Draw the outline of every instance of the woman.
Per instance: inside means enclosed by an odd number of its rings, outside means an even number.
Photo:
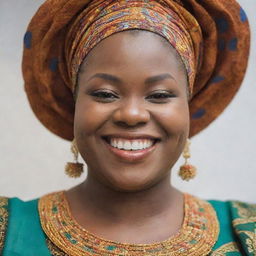
[[[67,165],[66,172],[71,176],[78,176],[83,166],[76,162],[78,150],[88,167],[88,175],[84,182],[71,190],[52,193],[34,201],[23,202],[18,199],[1,198],[0,247],[4,255],[256,255],[255,225],[256,221],[256,206],[238,202],[203,201],[191,195],[180,192],[170,184],[170,170],[184,150],[186,161],[179,172],[183,179],[191,179],[195,174],[195,169],[186,162],[189,156],[187,139],[199,132],[218,116],[228,104],[240,86],[246,68],[249,44],[248,22],[244,13],[235,1],[205,1],[198,3],[192,0],[177,1],[167,0],[163,1],[129,0],[124,1],[74,0],[64,1],[48,0],[43,4],[30,23],[24,42],[23,71],[27,95],[33,110],[42,123],[54,133],[68,140],[74,140],[72,148],[76,161]]]

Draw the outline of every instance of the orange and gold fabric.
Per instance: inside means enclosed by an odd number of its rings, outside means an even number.
[[[119,1],[107,0],[93,0],[88,7],[83,10],[71,27],[67,35],[68,40],[66,45],[67,67],[69,71],[73,86],[76,86],[77,75],[82,62],[90,51],[94,47],[105,38],[115,33],[127,30],[135,29],[151,31],[163,37],[173,46],[180,56],[186,69],[188,78],[190,92],[192,93],[195,76],[200,55],[198,47],[202,42],[202,35],[200,27],[195,18],[185,9],[179,10],[176,6],[173,1],[157,1],[125,0]],[[190,34],[187,28],[193,29],[193,33]]]

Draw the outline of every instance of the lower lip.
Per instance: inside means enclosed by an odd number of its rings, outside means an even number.
[[[121,159],[125,161],[132,162],[142,160],[152,153],[155,150],[157,142],[150,147],[145,149],[133,151],[131,150],[123,150],[113,147],[108,143],[104,140],[103,140],[107,146],[110,151],[115,155]]]

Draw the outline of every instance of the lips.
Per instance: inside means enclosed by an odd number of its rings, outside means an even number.
[[[136,135],[132,134],[134,135],[125,135],[119,136],[115,135],[103,136],[102,138],[109,151],[121,160],[128,162],[131,162],[138,161],[142,160],[148,156],[155,150],[157,142],[161,141],[160,140],[159,138],[153,136],[143,135]],[[127,145],[137,145],[137,148],[126,147],[124,146]],[[140,141],[142,144],[138,144]],[[145,148],[142,148],[143,146],[144,145]],[[118,141],[119,143],[119,148],[118,145]],[[140,145],[139,147],[138,149],[138,145]]]

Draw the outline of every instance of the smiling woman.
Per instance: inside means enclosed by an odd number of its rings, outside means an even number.
[[[141,190],[153,186],[165,177],[169,179],[171,168],[177,160],[184,148],[189,131],[189,113],[187,91],[187,78],[183,69],[179,69],[179,62],[175,56],[174,51],[171,47],[164,47],[159,36],[149,32],[142,32],[135,36],[126,31],[109,37],[98,44],[90,53],[82,66],[79,78],[74,121],[74,132],[79,151],[88,165],[88,175],[97,175],[105,185],[113,187],[118,190],[123,191]],[[139,150],[123,150],[122,146],[129,147],[130,142],[139,142],[146,138],[150,147]],[[113,146],[114,140],[121,145],[121,150]],[[170,152],[170,158],[166,158],[166,152]],[[103,162],[102,159],[109,159]],[[146,41],[148,45],[143,45]]]
[[[256,255],[255,229],[256,221],[256,206],[234,201],[205,201],[176,189],[170,181],[171,171],[182,152],[185,159],[189,158],[188,139],[209,125],[228,105],[242,82],[247,63],[249,44],[249,27],[239,5],[233,0],[200,1],[186,0],[181,1],[167,0],[159,1],[137,0],[104,1],[94,0],[47,0],[33,17],[25,37],[23,64],[23,73],[27,95],[32,108],[38,118],[49,130],[65,139],[73,140],[72,149],[77,162],[78,151],[88,166],[88,175],[80,185],[66,191],[52,193],[32,201],[24,202],[16,198],[0,198],[0,253],[4,255],[71,255],[137,256],[170,255]],[[67,164],[66,172],[71,176],[79,176],[82,165],[76,162]],[[186,162],[181,173],[183,180],[194,177],[194,168]],[[228,49],[219,44],[224,41]]]

